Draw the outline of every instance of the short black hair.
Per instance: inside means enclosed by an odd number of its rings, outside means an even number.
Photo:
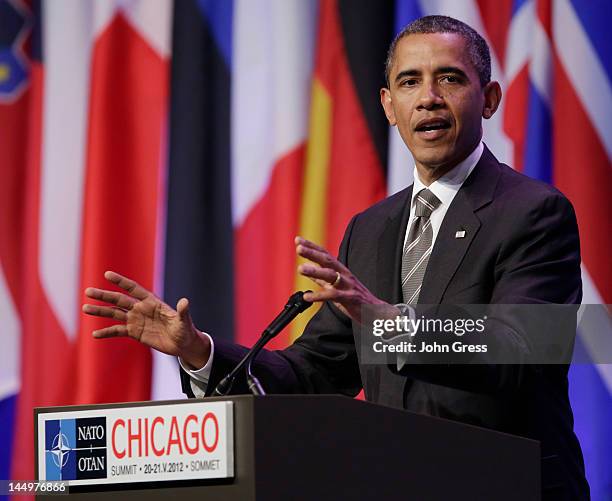
[[[385,79],[388,87],[389,85],[389,78],[397,44],[405,37],[414,34],[455,33],[461,35],[466,42],[467,50],[472,63],[478,74],[482,86],[486,85],[491,79],[491,59],[488,45],[482,36],[475,30],[468,25],[456,19],[447,16],[437,15],[432,15],[419,18],[406,26],[397,35],[392,42],[389,48],[385,65]]]

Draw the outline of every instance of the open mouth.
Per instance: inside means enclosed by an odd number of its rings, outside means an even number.
[[[415,129],[418,132],[429,132],[441,130],[449,129],[451,125],[447,120],[441,119],[431,119],[433,120],[428,120],[420,122]]]

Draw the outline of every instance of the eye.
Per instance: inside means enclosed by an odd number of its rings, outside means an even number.
[[[411,87],[417,84],[418,82],[418,80],[413,78],[411,78],[401,81],[400,85],[406,87]]]
[[[460,78],[454,75],[446,75],[441,78],[442,83],[443,82],[450,83],[460,83]]]

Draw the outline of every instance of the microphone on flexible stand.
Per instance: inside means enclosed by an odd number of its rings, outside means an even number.
[[[229,393],[240,370],[246,367],[247,381],[250,391],[256,395],[265,395],[265,392],[257,379],[251,372],[251,362],[268,342],[282,331],[294,318],[312,305],[312,303],[304,300],[304,294],[312,291],[298,291],[290,297],[283,310],[269,325],[263,332],[259,339],[230,373],[222,379],[216,387],[213,393],[214,396],[223,396]]]

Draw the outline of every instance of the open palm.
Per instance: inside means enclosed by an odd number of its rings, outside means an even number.
[[[83,312],[89,315],[117,320],[120,323],[94,331],[92,335],[96,338],[130,337],[158,351],[175,356],[181,356],[193,346],[196,340],[201,340],[201,335],[194,326],[189,313],[188,300],[184,298],[179,301],[175,310],[149,291],[134,281],[112,271],[107,271],[104,275],[107,280],[125,291],[124,293],[90,287],[84,292],[88,298],[107,303],[103,305],[83,304]]]

